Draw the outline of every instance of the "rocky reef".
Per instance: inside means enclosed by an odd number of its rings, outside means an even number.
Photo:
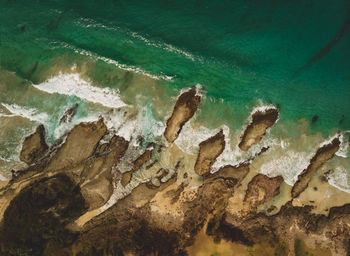
[[[242,134],[241,140],[238,146],[243,150],[246,151],[254,144],[260,141],[265,134],[267,129],[274,125],[277,120],[279,116],[279,113],[277,109],[273,107],[274,108],[260,109],[256,110],[251,116],[251,120],[250,122],[244,131],[243,136]]]
[[[20,160],[28,164],[31,164],[37,161],[44,155],[48,148],[48,145],[46,144],[45,137],[45,129],[43,125],[39,125],[36,130],[33,134],[27,137],[23,143],[22,149],[20,153]]]
[[[178,98],[175,105],[173,112],[171,116],[168,120],[166,129],[164,135],[168,142],[174,142],[180,133],[183,126],[187,121],[191,119],[197,110],[201,100],[201,96],[197,94],[196,88],[192,88],[187,91],[181,94]]]
[[[45,129],[41,124],[35,132],[24,140],[20,157],[22,161],[28,164],[27,168],[16,171],[11,180],[0,188],[0,255],[207,255],[211,255],[210,248],[222,247],[223,255],[233,255],[234,251],[242,255],[348,255],[350,234],[350,204],[345,204],[330,208],[327,215],[315,212],[312,205],[296,205],[292,202],[305,193],[312,178],[326,161],[330,160],[340,147],[339,137],[334,138],[317,149],[308,166],[299,176],[293,187],[287,185],[281,176],[269,177],[252,170],[251,166],[253,161],[269,149],[264,147],[254,158],[250,158],[238,165],[224,165],[215,172],[211,172],[214,163],[227,146],[223,130],[200,142],[197,156],[186,156],[176,145],[176,140],[184,124],[193,118],[201,100],[196,88],[192,88],[179,95],[171,116],[168,120],[162,141],[136,145],[109,130],[102,118],[94,122],[78,124],[49,147],[45,141]],[[277,108],[269,108],[252,113],[251,121],[245,129],[238,146],[244,152],[261,139],[269,128],[277,121],[279,113]],[[200,248],[205,245],[207,251],[203,254]],[[277,207],[279,197],[283,203]]]

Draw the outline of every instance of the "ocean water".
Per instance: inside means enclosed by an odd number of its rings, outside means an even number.
[[[350,2],[345,0],[327,1],[323,0],[299,1],[276,0],[254,1],[154,1],[119,0],[111,1],[26,1],[0,0],[0,177],[10,177],[10,169],[20,166],[18,155],[24,137],[33,131],[40,122],[47,128],[47,139],[50,143],[81,121],[93,120],[102,114],[116,132],[130,139],[136,134],[141,134],[149,141],[159,141],[177,96],[182,89],[197,85],[204,97],[198,113],[184,128],[184,134],[176,143],[187,154],[196,154],[199,142],[215,133],[219,128],[224,128],[230,146],[215,164],[214,170],[224,163],[238,164],[252,156],[264,146],[271,146],[264,163],[257,170],[272,176],[282,174],[286,182],[291,185],[321,143],[338,132],[343,133],[342,149],[332,161],[336,171],[330,184],[347,191],[348,181],[341,177],[350,177],[350,153],[348,149],[350,124]],[[280,109],[280,119],[263,140],[245,153],[239,151],[237,147],[239,136],[254,108],[272,104]],[[67,108],[79,104],[76,115],[69,124],[59,125],[60,118]],[[312,124],[312,119],[316,114],[319,119]]]

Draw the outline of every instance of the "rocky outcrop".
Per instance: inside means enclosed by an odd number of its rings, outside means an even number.
[[[80,184],[82,193],[85,199],[89,205],[89,211],[100,207],[105,204],[112,194],[113,192],[113,176],[112,172],[113,168],[117,166],[120,160],[124,155],[130,143],[122,137],[118,136],[113,136],[104,148],[103,154],[99,151],[100,155],[91,158],[84,164],[84,168],[77,180]]]
[[[39,125],[36,130],[33,134],[25,138],[20,155],[20,160],[30,165],[37,161],[47,152],[48,146],[46,143],[45,138],[45,129],[43,125]]]
[[[196,163],[194,167],[195,172],[199,175],[203,175],[207,174],[218,156],[222,153],[225,147],[225,137],[222,130],[221,131],[212,137],[204,141],[199,144],[199,152]]]
[[[130,183],[132,176],[133,173],[141,168],[141,166],[142,166],[151,159],[152,153],[153,150],[148,149],[136,159],[133,164],[132,170],[125,172],[122,176],[121,183],[123,186],[124,187],[128,184]]]
[[[46,169],[51,171],[66,168],[72,167],[86,159],[91,156],[94,152],[99,142],[106,132],[107,128],[102,119],[100,119],[96,122],[88,123],[81,123],[74,127],[67,136],[64,144],[60,147],[51,160]]]
[[[241,182],[246,176],[249,172],[249,166],[248,164],[244,164],[237,167],[231,165],[227,165],[219,169],[219,171],[214,174],[213,177],[215,177],[215,176],[227,178],[228,177],[237,180],[237,183]]]
[[[164,134],[169,144],[139,148],[122,137],[115,135],[115,131],[108,131],[102,119],[95,122],[78,124],[66,135],[58,140],[46,152],[25,169],[19,171],[8,184],[0,189],[0,255],[186,255],[187,248],[195,242],[199,233],[218,243],[223,239],[233,242],[232,246],[246,247],[248,255],[274,255],[285,256],[307,251],[299,239],[313,239],[314,247],[325,245],[327,255],[344,255],[350,238],[350,205],[330,209],[329,216],[312,213],[312,206],[293,206],[288,192],[282,184],[282,177],[270,178],[249,170],[261,165],[261,161],[256,164],[251,162],[269,148],[265,146],[235,166],[225,165],[212,175],[209,170],[225,148],[225,136],[222,130],[215,135],[200,143],[198,155],[185,154],[172,143],[177,137],[182,127],[194,114],[201,99],[193,88],[180,95]],[[260,140],[268,128],[276,122],[279,113],[275,108],[256,112],[252,116],[252,121],[244,132],[240,146],[243,151]],[[336,138],[319,149],[299,178],[292,191],[292,196],[298,196],[307,186],[313,174],[339,149],[340,139]],[[37,145],[40,137],[31,136],[26,143]],[[271,215],[271,207],[281,210]],[[132,176],[137,170],[138,174],[130,184]],[[44,134],[39,129],[36,134]],[[313,250],[314,255],[321,255]]]
[[[258,174],[249,182],[247,191],[245,197],[245,202],[247,202],[250,206],[255,207],[261,204],[265,203],[269,201],[280,193],[280,186],[283,181],[283,177],[279,176],[273,178],[269,178],[268,176],[262,174]]]
[[[155,189],[150,188],[143,184],[134,189],[132,193],[127,196],[114,205],[109,209],[85,224],[77,240],[73,245],[56,255],[103,255],[107,250],[109,255],[125,255],[129,253],[133,255],[151,255],[152,252],[158,255],[177,255],[181,250],[181,246],[179,246],[179,237],[177,233],[160,229],[149,224],[149,209],[148,204],[157,193],[172,185],[176,179],[171,179],[168,183],[162,184],[159,188]]]
[[[70,122],[76,113],[77,109],[79,105],[76,103],[77,104],[73,104],[75,105],[67,109],[61,118],[59,122],[59,124],[66,123]]]
[[[181,94],[178,98],[171,116],[168,120],[166,128],[164,135],[167,141],[171,143],[175,141],[181,131],[181,130],[185,123],[191,119],[197,110],[201,100],[201,96],[197,95],[196,88],[191,88],[191,89]]]
[[[292,198],[296,198],[297,197],[307,188],[310,181],[312,177],[323,164],[334,156],[335,153],[339,150],[340,144],[340,140],[337,136],[337,138],[335,138],[329,143],[323,146],[318,149],[313,157],[310,161],[310,163],[306,169],[302,171],[302,172],[298,177],[298,179],[296,183],[295,183],[291,192],[292,194]]]
[[[277,120],[278,120],[279,114],[278,110],[275,108],[269,108],[265,110],[258,110],[253,113],[251,117],[251,121],[247,127],[246,128],[241,138],[241,140],[239,144],[239,148],[242,150],[246,151],[254,144],[260,141],[265,134],[267,129],[274,125]]]

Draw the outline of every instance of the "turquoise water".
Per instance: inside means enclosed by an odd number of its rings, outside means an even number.
[[[223,1],[219,3],[208,1],[73,1],[1,1],[0,29],[1,55],[1,68],[15,72],[21,77],[35,82],[40,81],[40,74],[35,74],[47,65],[50,59],[56,56],[66,54],[72,59],[77,58],[69,48],[89,51],[98,55],[117,61],[122,64],[139,67],[151,74],[173,76],[173,82],[166,85],[179,88],[186,87],[201,83],[209,96],[229,101],[234,108],[254,104],[257,99],[279,104],[285,116],[293,118],[319,116],[319,127],[339,127],[347,130],[350,125],[350,34],[348,30],[332,49],[324,56],[310,66],[297,73],[315,54],[337,36],[338,32],[349,17],[349,2],[336,0],[330,4],[326,1],[256,1]],[[341,125],[338,123],[343,114],[345,118]],[[180,50],[188,53],[191,57],[181,54]],[[172,50],[166,45],[173,46],[177,50]],[[142,37],[151,42],[145,42]]]
[[[303,117],[309,121],[312,133],[320,131],[327,137],[335,130],[350,130],[350,4],[347,0],[325,1],[281,1],[275,0],[255,1],[134,1],[6,1],[0,0],[0,103],[16,104],[37,109],[48,114],[49,118],[48,126],[53,140],[53,131],[66,107],[76,102],[81,103],[78,114],[87,116],[93,107],[76,97],[41,93],[34,90],[30,85],[41,83],[60,72],[70,72],[73,65],[97,86],[119,89],[122,99],[127,103],[133,104],[137,94],[145,94],[149,98],[143,101],[151,104],[154,97],[174,97],[180,90],[200,83],[207,97],[198,116],[199,121],[207,119],[208,127],[225,123],[231,128],[240,129],[253,107],[261,102],[278,105],[281,111],[281,123],[296,122]],[[165,118],[159,109],[153,111],[156,119]],[[319,116],[317,122],[310,124],[314,114]],[[164,108],[168,111],[172,105],[165,103]]]

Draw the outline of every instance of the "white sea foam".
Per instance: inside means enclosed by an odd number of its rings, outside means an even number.
[[[264,163],[260,168],[259,172],[266,175],[270,177],[275,177],[279,175],[283,177],[285,182],[289,185],[293,186],[297,180],[298,176],[302,171],[308,167],[312,158],[317,150],[317,149],[329,144],[336,138],[340,135],[337,133],[319,144],[318,148],[315,148],[312,152],[298,152],[294,150],[287,147],[282,148],[282,144],[280,145],[280,149],[276,148],[277,144],[273,150],[277,151],[273,159]]]
[[[193,61],[197,60],[196,59],[193,55],[188,52],[185,51],[172,45],[165,43],[156,42],[152,40],[150,40],[142,36],[135,32],[131,32],[130,30],[129,34],[135,38],[140,40],[147,44],[147,45],[152,46],[158,48],[164,49],[170,52],[176,53],[182,55],[187,58]]]
[[[333,170],[335,171],[331,173],[328,180],[329,184],[345,192],[350,193],[350,183],[349,185],[350,177],[350,170],[347,170],[343,167],[337,167]]]
[[[271,104],[266,105],[261,102],[259,102],[259,106],[255,107],[254,108],[251,112],[248,120],[249,120],[248,124],[250,124],[252,122],[252,118],[255,113],[259,112],[264,113],[268,111],[269,110],[277,110],[278,114],[278,117],[276,121],[275,122],[276,124],[279,120],[279,112],[277,107]]]
[[[172,76],[162,75],[155,75],[148,72],[140,68],[135,66],[122,64],[115,60],[102,56],[99,55],[91,51],[89,51],[72,46],[62,42],[58,42],[59,45],[67,49],[73,50],[75,53],[93,58],[93,59],[102,61],[108,64],[114,65],[118,68],[123,70],[132,72],[146,76],[156,80],[160,80],[161,79],[170,81],[174,78]]]
[[[173,45],[158,41],[148,39],[140,34],[130,30],[116,26],[115,24],[110,24],[107,26],[94,20],[86,18],[82,18],[76,22],[78,25],[83,26],[87,28],[91,28],[89,27],[103,29],[109,31],[119,32],[125,33],[130,36],[145,43],[146,45],[162,49],[181,55],[193,61],[197,60],[196,59],[192,54],[186,51],[174,46]]]
[[[88,116],[79,118],[73,118],[72,122],[58,124],[60,125],[56,127],[54,131],[54,138],[57,139],[59,138],[68,132],[76,125],[83,122],[94,122],[98,120],[100,116],[96,113],[93,113]]]
[[[233,148],[232,146],[229,137],[230,132],[228,127],[224,126],[225,141],[226,143],[225,149],[221,155],[217,159],[212,168],[211,172],[213,173],[219,170],[221,166],[228,165],[237,166],[248,161],[251,161],[256,155],[260,153],[263,148],[270,147],[274,145],[281,145],[282,142],[279,141],[275,138],[269,138],[269,129],[267,130],[267,134],[263,137],[261,141],[251,146],[247,151],[243,151],[239,148],[237,143]],[[259,112],[265,112],[271,109],[275,109],[277,110],[276,106],[272,105],[263,105],[262,102],[259,102],[259,106],[255,107],[251,112],[246,124],[243,128],[242,132],[245,130],[247,125],[252,122],[252,117],[254,113]],[[279,120],[277,118],[276,122]]]
[[[178,137],[175,141],[175,144],[184,152],[188,154],[196,155],[198,152],[198,148],[200,143],[205,140],[215,135],[219,130],[219,128],[217,129],[211,130],[203,126],[201,126],[198,128],[194,129],[192,126],[192,122],[190,121],[185,124],[182,129]]]
[[[32,85],[36,88],[40,90],[51,94],[56,93],[66,95],[73,95],[85,100],[96,103],[98,103],[104,106],[112,108],[118,108],[126,106],[126,105],[120,98],[118,91],[110,88],[101,88],[93,86],[88,82],[82,79],[78,73],[70,74],[65,74],[59,73],[58,75],[50,78],[46,81],[42,83],[37,85]]]
[[[284,154],[265,163],[261,166],[259,172],[268,176],[269,177],[275,177],[281,175],[286,183],[292,187],[296,181],[299,174],[305,169],[306,169],[309,164],[310,155],[305,152],[298,152],[290,150]]]
[[[225,135],[225,145],[226,143],[225,149],[221,155],[216,159],[216,161],[212,167],[211,173],[215,173],[217,171],[223,166],[227,165],[238,166],[244,163],[250,162],[260,153],[263,148],[272,147],[281,144],[276,138],[271,138],[267,135],[259,142],[253,145],[246,151],[241,150],[238,146],[238,143],[233,146],[230,140],[229,133],[229,128],[225,126],[223,130]]]
[[[349,153],[350,147],[350,131],[345,131],[340,134],[339,138],[341,142],[339,150],[336,153],[336,155],[344,158],[347,158]]]
[[[341,142],[341,133],[337,133],[331,136],[327,139],[322,142],[321,142],[319,146],[320,148],[329,144],[335,139],[337,138],[340,139]]]
[[[44,112],[40,112],[36,109],[24,106],[20,106],[16,104],[9,104],[1,103],[7,110],[11,112],[11,114],[1,114],[1,116],[5,116],[9,117],[16,116],[20,116],[28,119],[32,121],[37,121],[35,122],[43,123],[47,122],[48,118],[49,118],[48,114]]]

